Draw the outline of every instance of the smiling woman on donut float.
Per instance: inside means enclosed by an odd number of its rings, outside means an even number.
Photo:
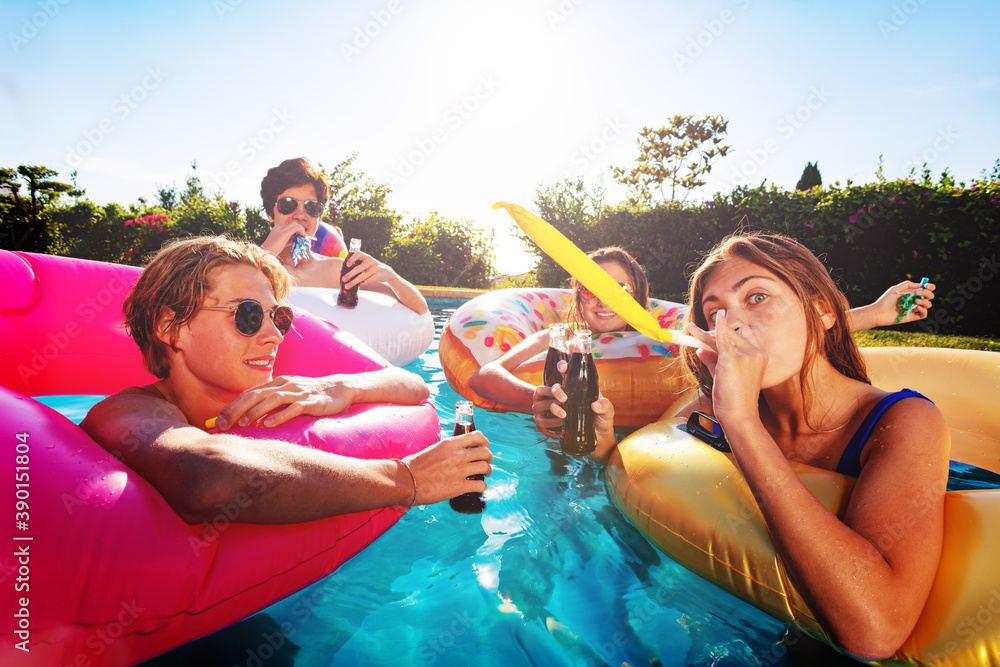
[[[558,429],[563,421],[547,413],[553,401],[552,389],[537,382],[533,384],[514,375],[519,367],[533,358],[546,353],[549,345],[549,329],[542,329],[528,336],[497,359],[483,365],[468,380],[469,387],[481,396],[519,411],[531,413],[538,429],[553,437],[558,437],[548,429]],[[588,328],[599,341],[603,335],[629,331],[629,337],[643,339],[614,311],[574,279],[568,301],[561,319],[577,328]],[[606,247],[593,252],[589,256],[645,308],[649,305],[648,284],[644,270],[629,253],[619,247]],[[596,426],[599,432],[607,428],[613,415],[611,402],[602,395],[596,410],[597,415]],[[650,368],[651,373],[666,372],[667,361],[676,351],[665,350],[666,356],[655,355]],[[604,394],[613,376],[609,359],[598,368]],[[621,405],[625,402],[619,398],[614,405]],[[599,352],[594,356],[599,359],[604,356]],[[654,343],[646,339],[649,349]],[[611,335],[610,340],[620,339]]]

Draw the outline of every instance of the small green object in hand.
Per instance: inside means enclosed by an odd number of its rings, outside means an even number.
[[[897,301],[897,308],[901,311],[895,320],[898,325],[916,306],[916,301],[918,298],[914,292],[909,292],[902,294]],[[923,277],[919,288],[925,287],[929,280],[927,277]]]

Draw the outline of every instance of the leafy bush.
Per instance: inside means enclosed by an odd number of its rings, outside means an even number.
[[[379,260],[384,260],[387,246],[393,237],[398,221],[398,216],[389,212],[379,213],[360,211],[346,211],[341,213],[339,221],[345,243],[349,244],[351,238],[358,238],[362,240],[361,250]]]
[[[486,288],[490,286],[490,279],[493,272],[493,242],[477,235],[474,226],[467,222],[447,219],[434,212],[429,217],[401,225],[386,248],[385,261],[402,276],[415,284],[453,287]]]
[[[621,206],[575,220],[557,216],[554,224],[585,252],[607,245],[622,245],[646,267],[652,295],[677,300],[686,290],[687,276],[703,254],[729,233],[745,229],[769,231],[796,237],[823,260],[852,305],[869,303],[902,279],[928,277],[938,286],[930,319],[907,325],[906,329],[994,336],[1000,331],[1000,313],[990,307],[1000,269],[996,256],[1000,241],[1000,179],[983,177],[969,186],[957,184],[946,171],[935,184],[926,170],[920,178],[860,185],[833,186],[802,192],[764,185],[753,188],[742,186],[701,205],[685,206],[668,203],[646,211]],[[563,285],[567,274],[545,256],[539,262],[537,273],[542,286]]]

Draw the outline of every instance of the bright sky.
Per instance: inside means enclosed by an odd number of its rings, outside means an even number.
[[[196,0],[160,1],[4,0],[0,77],[0,166],[35,164],[78,173],[79,183],[97,204],[155,198],[157,184],[183,186],[193,160],[206,186],[242,203],[260,205],[259,184],[267,169],[288,157],[304,156],[330,167],[357,151],[357,165],[376,180],[391,182],[390,206],[418,218],[436,210],[499,232],[498,268],[507,273],[527,270],[531,261],[508,235],[512,224],[505,212],[490,210],[497,199],[532,207],[537,187],[568,177],[603,178],[612,202],[624,195],[611,178],[609,165],[630,166],[637,154],[635,139],[642,125],[660,127],[675,113],[728,117],[731,154],[717,164],[697,201],[742,182],[770,181],[792,189],[808,161],[818,161],[824,182],[872,182],[881,153],[890,180],[927,161],[936,176],[947,167],[960,179],[973,179],[1000,158],[1000,47],[994,36],[1000,12],[997,2],[925,0],[723,0],[700,2],[633,0],[421,0],[330,1]]]

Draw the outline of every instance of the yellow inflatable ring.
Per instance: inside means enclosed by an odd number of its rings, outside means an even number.
[[[672,559],[729,592],[817,638],[831,643],[788,577],[772,545],[753,497],[729,454],[724,454],[680,430],[681,420],[669,419],[646,426],[625,439],[610,459],[605,482],[612,501],[649,540]],[[944,667],[1000,664],[1000,569],[995,565],[1000,548],[1000,489],[950,491],[946,494],[944,551],[930,595],[915,629],[893,658],[903,662]],[[871,348],[863,350],[874,385],[890,391],[910,387],[931,398],[947,418],[953,439],[951,459],[1000,473],[1000,354],[980,351],[922,348]],[[792,464],[805,484],[830,511],[842,516],[855,479],[800,464]]]
[[[483,294],[465,303],[454,312],[442,330],[439,342],[439,353],[446,378],[453,389],[482,408],[503,411],[514,409],[480,396],[468,386],[469,379],[482,366],[497,359],[528,336],[558,322],[571,294],[569,289],[508,289]],[[678,346],[651,339],[637,332],[616,332],[594,336],[593,349],[602,393],[614,404],[616,426],[642,426],[656,419],[689,385],[682,372]],[[664,328],[680,326],[687,306],[666,301],[650,299],[650,313]],[[513,372],[516,377],[536,386],[542,383],[543,353],[522,364]]]

